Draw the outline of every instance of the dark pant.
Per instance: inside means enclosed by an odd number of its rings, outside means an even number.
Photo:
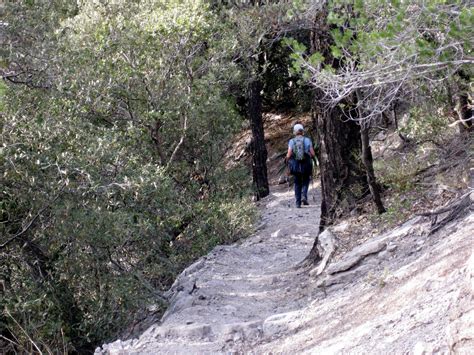
[[[295,174],[294,177],[295,178],[294,183],[295,192],[296,204],[297,206],[301,206],[302,199],[308,201],[308,192],[310,179],[310,175],[304,174]]]

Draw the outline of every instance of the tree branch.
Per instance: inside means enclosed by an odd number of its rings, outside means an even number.
[[[16,239],[18,238],[27,232],[34,224],[38,218],[42,215],[44,211],[50,207],[59,197],[67,184],[64,183],[56,196],[43,207],[39,210],[39,211],[27,224],[22,230],[0,245],[0,249],[4,248]]]

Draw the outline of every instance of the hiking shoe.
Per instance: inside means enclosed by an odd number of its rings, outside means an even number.
[[[302,200],[302,204],[306,206],[310,205],[309,204],[307,200]]]
[[[301,208],[301,206],[302,205],[298,204],[297,203],[296,208]]]

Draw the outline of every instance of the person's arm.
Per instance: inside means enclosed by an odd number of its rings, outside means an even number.
[[[292,156],[292,140],[290,140],[288,145],[288,149],[287,154],[285,159],[288,163],[289,160]]]
[[[306,138],[309,142],[309,146],[310,148],[309,150],[310,156],[313,160],[314,159],[316,155],[314,150],[313,147],[311,139],[306,137]]]

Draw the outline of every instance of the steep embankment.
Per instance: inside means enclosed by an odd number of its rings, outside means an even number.
[[[323,274],[316,276],[316,272],[296,267],[311,248],[316,231],[319,201],[308,208],[297,210],[292,207],[292,193],[284,188],[274,188],[272,194],[262,202],[262,224],[254,236],[233,245],[219,247],[183,272],[170,291],[171,306],[160,323],[152,326],[137,339],[104,345],[97,353],[115,354],[200,353],[226,353],[230,351],[265,353],[273,352],[342,353],[418,353],[435,351],[469,353],[474,353],[474,309],[472,292],[474,277],[474,258],[472,254],[472,242],[474,219],[472,212],[430,235],[431,222],[428,218],[418,217],[391,231],[373,238],[340,257],[337,262],[330,263]],[[332,228],[335,235],[350,227],[346,224]]]

